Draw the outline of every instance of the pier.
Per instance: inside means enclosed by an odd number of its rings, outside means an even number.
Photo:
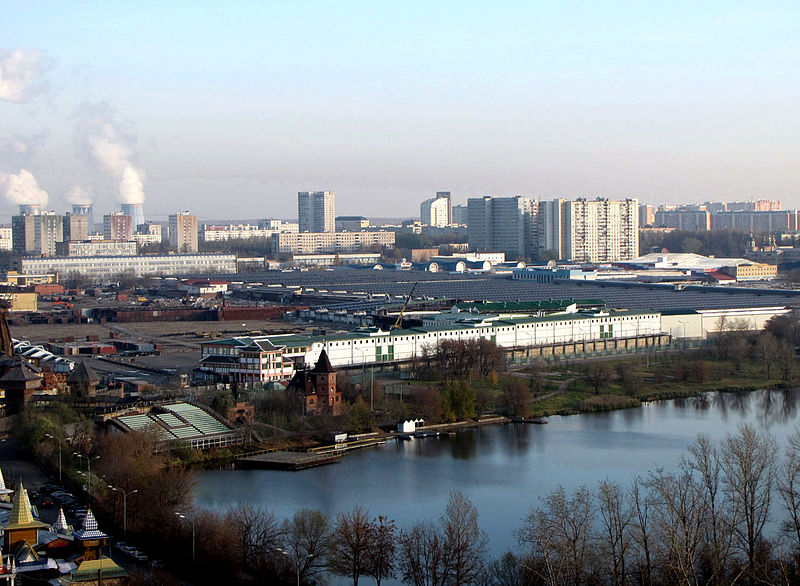
[[[236,460],[236,467],[244,469],[274,469],[295,471],[339,462],[341,456],[337,454],[319,454],[303,452],[281,451],[272,451],[266,453],[243,457]]]

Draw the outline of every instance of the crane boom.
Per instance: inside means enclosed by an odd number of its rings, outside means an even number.
[[[405,301],[395,322],[390,329],[396,329],[400,328],[402,321],[403,316],[409,302],[410,301],[419,281],[416,281],[413,286]]]

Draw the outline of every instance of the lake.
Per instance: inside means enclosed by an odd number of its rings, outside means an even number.
[[[610,479],[627,486],[634,477],[659,467],[673,468],[700,431],[718,442],[744,421],[773,434],[782,448],[787,435],[793,433],[798,423],[799,390],[729,393],[710,393],[694,398],[654,402],[638,408],[605,413],[550,417],[548,425],[514,424],[480,427],[450,436],[389,442],[385,446],[350,452],[338,464],[296,472],[264,470],[206,470],[196,473],[195,504],[221,510],[241,501],[270,509],[280,518],[288,517],[302,507],[318,508],[331,515],[352,510],[357,504],[366,507],[373,516],[380,514],[393,518],[402,529],[422,520],[436,520],[444,510],[450,490],[459,489],[478,507],[481,527],[488,533],[492,558],[516,546],[515,533],[526,514],[560,484],[571,490],[583,484],[594,488],[599,480]]]

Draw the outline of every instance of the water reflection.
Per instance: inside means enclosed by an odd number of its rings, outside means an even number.
[[[493,554],[515,546],[513,533],[526,513],[560,484],[571,490],[582,484],[594,487],[599,480],[610,479],[627,486],[633,478],[661,466],[668,469],[675,466],[700,431],[719,441],[745,420],[773,433],[780,445],[798,423],[798,390],[715,393],[679,400],[648,403],[639,408],[599,414],[550,418],[548,425],[513,424],[460,431],[457,435],[393,442],[379,448],[359,451],[346,455],[339,464],[296,473],[271,471],[207,470],[199,473],[194,497],[199,505],[222,509],[241,501],[273,509],[278,517],[287,517],[302,507],[317,507],[332,515],[363,505],[373,514],[383,514],[395,519],[401,528],[414,522],[439,518],[451,489],[460,488],[478,507],[482,528],[489,534]]]

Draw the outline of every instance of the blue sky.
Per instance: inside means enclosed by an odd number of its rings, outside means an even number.
[[[338,212],[382,216],[418,215],[418,202],[438,190],[451,190],[457,201],[488,193],[500,195],[637,197],[649,202],[768,197],[799,207],[800,6],[795,2],[736,3],[526,2],[291,2],[107,2],[102,4],[71,2],[6,3],[0,23],[0,49],[39,51],[37,80],[22,101],[0,101],[0,145],[14,137],[35,141],[37,148],[0,159],[0,174],[29,169],[50,196],[50,208],[64,209],[68,189],[83,184],[101,210],[117,206],[119,178],[84,152],[81,104],[107,104],[107,121],[130,153],[127,162],[142,174],[146,213],[159,216],[187,207],[208,218],[295,216],[297,190],[335,189]],[[14,210],[6,201],[0,213]]]

